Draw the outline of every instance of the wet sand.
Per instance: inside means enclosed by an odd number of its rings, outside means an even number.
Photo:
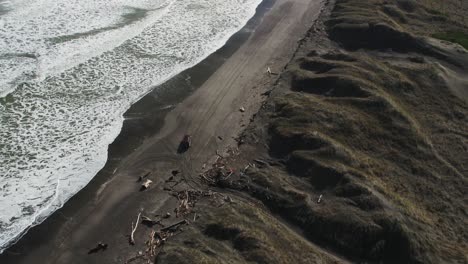
[[[109,159],[104,169],[81,191],[42,224],[33,228],[17,243],[0,256],[1,263],[48,263],[120,263],[134,253],[128,242],[131,224],[140,210],[148,210],[161,215],[174,209],[177,200],[163,189],[164,183],[171,175],[171,170],[179,170],[185,180],[179,188],[200,186],[198,175],[203,165],[216,157],[217,151],[221,152],[236,144],[235,138],[250,121],[251,117],[257,112],[265,98],[262,94],[269,89],[278,77],[265,72],[269,66],[274,73],[280,72],[289,61],[297,47],[299,41],[307,32],[319,14],[322,5],[321,1],[289,0],[265,0],[258,9],[255,17],[219,51],[213,54],[198,65],[180,74],[143,98],[125,114],[126,119],[122,133],[109,148]],[[184,134],[193,135],[193,147],[185,153],[177,154],[176,149]],[[149,178],[154,182],[148,191],[140,192],[138,177],[151,171]],[[87,251],[100,241],[110,244],[109,248],[102,253],[89,255]],[[135,238],[140,241],[146,240],[138,231]],[[169,218],[168,223],[178,221]],[[246,111],[239,111],[242,106]]]

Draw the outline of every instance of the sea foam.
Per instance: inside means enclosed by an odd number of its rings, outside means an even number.
[[[107,159],[107,149],[120,131],[123,121],[123,114],[133,103],[159,84],[185,69],[191,67],[219,48],[253,16],[260,0],[133,0],[18,0],[1,2],[0,23],[0,241],[0,253],[21,236],[28,228],[41,222],[87,184],[104,165]]]

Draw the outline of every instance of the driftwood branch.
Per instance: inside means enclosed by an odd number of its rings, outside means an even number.
[[[150,172],[148,172],[145,174],[141,176],[140,175],[138,180],[140,181],[144,181],[142,180],[147,177],[151,174],[151,170]]]
[[[132,231],[130,237],[130,244],[134,245],[135,243],[134,238],[134,234],[137,229],[139,222],[140,217],[141,215],[141,211],[138,215],[137,220],[135,226],[134,226],[132,221]]]
[[[142,216],[141,219],[142,219],[141,223],[146,225],[150,227],[151,227],[157,224],[164,226],[161,223],[161,219],[159,220],[152,219],[146,216]]]
[[[143,255],[137,255],[128,259],[123,263],[127,264],[130,263],[136,260],[141,258],[145,258],[145,256]]]
[[[187,220],[184,220],[180,221],[176,223],[166,227],[163,228],[159,231],[166,231],[178,226],[184,224],[188,223],[188,221]]]
[[[156,254],[156,249],[160,243],[160,242],[155,240],[155,237],[156,231],[152,230],[150,234],[150,239],[151,240],[147,241],[147,251],[151,257],[154,257]]]

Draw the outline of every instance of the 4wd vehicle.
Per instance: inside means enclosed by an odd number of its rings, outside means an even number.
[[[184,135],[183,139],[182,140],[179,145],[178,150],[177,152],[180,153],[186,152],[191,146],[191,136],[189,135]]]

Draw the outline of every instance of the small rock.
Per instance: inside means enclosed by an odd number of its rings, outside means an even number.
[[[230,196],[226,196],[225,199],[226,202],[232,203],[233,201],[233,200]]]
[[[261,94],[264,96],[269,96],[270,95],[272,91],[270,90],[267,91]]]

